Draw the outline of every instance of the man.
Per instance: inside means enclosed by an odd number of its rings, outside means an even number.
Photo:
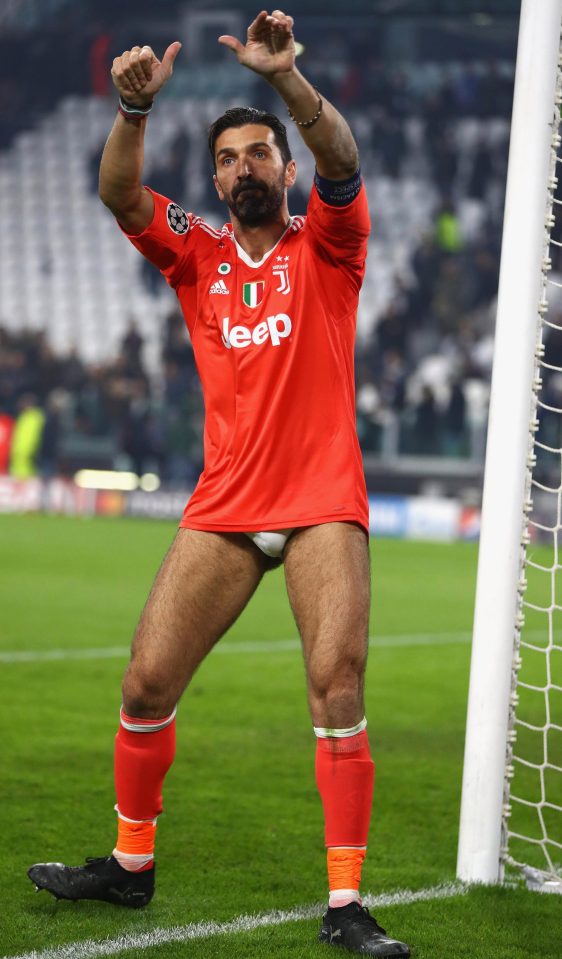
[[[135,47],[114,61],[113,78],[120,95],[120,111],[105,148],[100,170],[100,195],[136,247],[159,268],[178,295],[193,344],[206,402],[205,467],[140,619],[123,685],[123,703],[115,754],[118,836],[113,855],[78,867],[42,863],[29,869],[30,879],[59,898],[106,900],[132,907],[146,905],[154,891],[154,837],[164,778],[175,753],[175,706],[199,664],[241,613],[267,569],[283,560],[288,594],[303,643],[310,709],[317,741],[316,776],[324,810],[330,894],[319,940],[373,956],[410,956],[408,946],[389,937],[361,905],[359,885],[370,819],[374,772],[365,727],[363,689],[367,647],[370,582],[366,493],[354,417],[353,351],[357,300],[364,272],[369,222],[356,145],[345,120],[296,70],[291,16],[261,12],[249,28],[246,45],[227,35],[219,38],[245,66],[259,73],[277,90],[315,159],[317,171],[306,218],[288,216],[287,191],[297,177],[283,125],[275,116],[247,108],[230,109],[212,125],[209,138],[218,196],[228,205],[232,222],[219,231],[141,185],[144,130],[154,97],[169,78],[180,43],[171,44],[160,63],[149,47]]]

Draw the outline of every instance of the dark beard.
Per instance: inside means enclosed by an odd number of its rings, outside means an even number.
[[[281,207],[284,199],[284,179],[269,187],[261,181],[253,180],[244,182],[231,197],[226,197],[228,207],[241,224],[248,226],[257,226],[262,225],[273,220]],[[246,188],[252,187],[251,191]]]

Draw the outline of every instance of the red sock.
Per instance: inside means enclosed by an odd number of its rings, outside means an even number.
[[[327,862],[330,894],[329,907],[343,906],[352,901],[360,901],[359,890],[362,866],[366,851],[371,812],[374,782],[374,765],[371,755],[364,720],[359,726],[359,732],[345,731],[347,735],[337,736],[337,730],[317,730],[316,779],[323,805],[325,821],[325,842],[328,849]]]
[[[371,755],[366,730],[345,738],[318,737],[316,755],[316,780],[323,804],[325,823],[325,842],[327,847],[336,846],[344,847],[357,846],[362,847],[367,845],[374,784],[374,765]]]
[[[121,711],[121,720],[115,743],[115,781],[118,811],[125,817],[136,822],[155,819],[162,811],[162,789],[165,776],[173,761],[175,753],[175,710],[170,716],[156,720],[137,719],[128,716]]]

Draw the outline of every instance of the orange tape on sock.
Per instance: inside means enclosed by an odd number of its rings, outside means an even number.
[[[343,889],[347,890],[351,889],[359,890],[360,886],[362,866],[366,855],[366,849],[350,848],[327,848],[327,863],[329,886],[330,891]]]
[[[118,834],[116,848],[121,852],[128,855],[153,855],[155,843],[156,824],[151,821],[135,822],[130,822],[118,816]]]

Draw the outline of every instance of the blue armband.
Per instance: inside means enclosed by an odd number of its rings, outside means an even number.
[[[345,180],[336,181],[322,177],[317,171],[315,171],[314,182],[319,195],[323,201],[330,205],[339,206],[345,206],[352,202],[360,192],[362,181],[360,167],[353,176]]]

